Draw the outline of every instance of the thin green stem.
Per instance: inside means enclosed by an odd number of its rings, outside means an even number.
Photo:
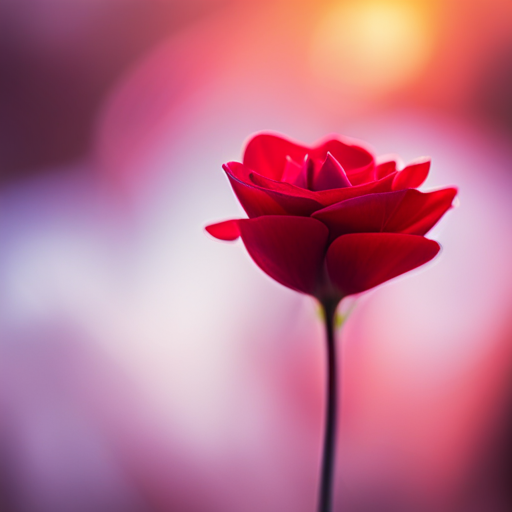
[[[322,306],[324,314],[326,333],[327,363],[327,388],[325,426],[324,441],[319,495],[318,512],[332,512],[334,466],[336,445],[337,412],[338,406],[337,371],[336,349],[335,342],[335,315],[338,302],[326,302]]]

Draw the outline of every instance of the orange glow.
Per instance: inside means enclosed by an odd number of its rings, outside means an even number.
[[[428,62],[433,50],[434,34],[425,6],[416,2],[365,0],[339,4],[324,12],[314,32],[311,49],[311,63],[313,72],[319,80],[331,87],[360,96],[377,96],[402,88],[418,78]]]

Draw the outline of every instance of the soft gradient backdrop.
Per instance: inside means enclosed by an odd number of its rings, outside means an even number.
[[[459,203],[430,235],[444,246],[435,262],[360,297],[342,333],[343,403],[337,466],[336,510],[347,512],[507,512],[512,506],[508,473],[512,468],[512,230],[512,3],[507,0],[20,0],[0,2],[0,511],[13,512],[312,512],[315,508],[322,430],[324,379],[323,333],[314,301],[277,285],[254,265],[240,244],[221,244],[204,233],[205,224],[242,214],[220,165],[240,158],[244,142],[255,131],[272,129],[309,144],[331,132],[367,140],[378,154],[398,153],[405,162],[421,156],[432,157],[432,173],[423,189],[459,185]]]

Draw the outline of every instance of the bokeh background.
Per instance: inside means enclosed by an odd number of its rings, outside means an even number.
[[[203,232],[206,223],[243,215],[221,169],[222,162],[239,159],[247,136],[259,130],[273,130],[309,144],[331,132],[366,140],[378,154],[398,153],[405,162],[427,155],[433,158],[432,173],[423,189],[459,185],[459,203],[430,234],[444,246],[436,262],[360,297],[342,333],[343,394],[336,482],[336,510],[348,512],[500,512],[512,509],[509,473],[512,469],[512,200],[512,3],[508,0],[7,0],[0,3],[0,510],[7,512],[309,512],[315,509],[322,432],[324,373],[323,333],[314,302],[276,284],[256,267],[239,244],[219,244]]]

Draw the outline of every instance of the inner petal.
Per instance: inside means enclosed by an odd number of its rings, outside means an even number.
[[[320,169],[314,177],[312,190],[319,191],[342,188],[351,187],[352,185],[343,168],[339,162],[328,152],[326,157]]]
[[[303,175],[303,166],[294,161],[290,156],[286,156],[286,162],[281,181],[289,183],[302,188],[306,188],[306,181]]]
[[[307,153],[300,165],[289,156],[286,157],[286,164],[282,179],[281,181],[286,182],[298,187],[309,190],[313,190],[312,186],[314,177],[315,167],[314,162]]]

